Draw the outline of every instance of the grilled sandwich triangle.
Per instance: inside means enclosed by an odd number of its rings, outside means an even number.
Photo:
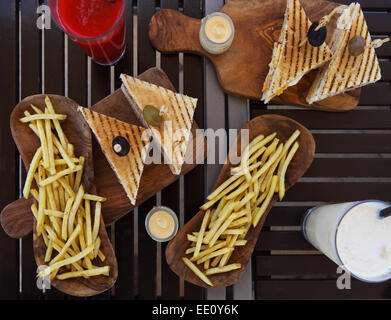
[[[97,139],[105,156],[126,192],[132,204],[135,205],[146,156],[145,147],[149,141],[143,141],[142,134],[146,129],[120,121],[79,106],[79,111],[81,112]]]
[[[163,87],[152,84],[124,74],[121,75],[123,85],[121,88],[141,122],[147,127],[151,129],[153,138],[161,147],[165,158],[173,174],[179,175],[185,159],[185,155],[190,137],[194,113],[197,103],[197,99],[181,94],[176,93]],[[143,108],[147,105],[152,105],[160,111],[163,121],[159,127],[154,127],[147,124],[143,116]]]
[[[354,36],[359,35],[365,40],[367,45],[371,44],[371,38],[360,4],[356,3],[352,3],[347,9],[346,13],[351,20],[351,25],[348,30],[338,29],[334,32],[331,44],[331,49],[334,54],[329,64],[325,65],[319,70],[307,96],[307,103],[311,103],[342,93],[346,91],[355,89],[360,87],[380,80],[381,73],[379,64],[374,47],[368,46],[361,55],[355,57],[350,55],[348,46],[349,42]]]
[[[312,23],[307,16],[299,0],[287,0],[287,5],[283,24],[278,42],[274,43],[272,59],[269,65],[269,72],[264,82],[262,99],[267,103],[275,97],[283,93],[285,89],[298,83],[303,76],[311,70],[319,67],[331,59],[332,54],[325,42],[320,47],[314,47],[307,41],[307,33]]]

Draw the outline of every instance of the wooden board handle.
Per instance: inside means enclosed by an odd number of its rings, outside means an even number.
[[[207,54],[202,48],[198,41],[194,41],[194,39],[198,39],[201,25],[201,20],[189,17],[176,10],[168,9],[163,9],[154,14],[154,15],[151,19],[149,26],[149,37],[154,47],[158,50],[166,53],[189,52],[194,52],[207,55]]]

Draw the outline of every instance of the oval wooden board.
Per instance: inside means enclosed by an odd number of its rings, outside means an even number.
[[[24,99],[15,107],[11,115],[10,125],[12,134],[21,156],[27,171],[36,150],[40,145],[39,139],[32,131],[27,124],[19,121],[24,115],[24,111],[28,110],[32,113],[30,105],[32,104],[43,110],[45,106],[44,98],[49,96],[57,113],[67,115],[67,119],[61,123],[64,132],[68,139],[74,146],[75,155],[85,157],[85,165],[82,179],[86,192],[96,194],[96,189],[94,183],[93,156],[92,154],[91,133],[88,125],[82,116],[77,110],[78,104],[72,100],[63,96],[53,95],[35,95]],[[85,279],[83,278],[77,278],[62,280],[52,279],[50,284],[59,290],[67,294],[77,296],[89,296],[98,294],[111,288],[117,279],[118,271],[115,254],[105,228],[103,218],[101,218],[99,234],[102,242],[101,249],[107,259],[102,263],[96,259],[95,265],[110,265],[110,271],[109,276],[97,276]],[[33,236],[34,244],[34,254],[37,265],[40,266],[46,265],[44,259],[46,247],[42,237],[38,237],[36,233],[35,220],[34,218]],[[94,211],[94,206],[90,209]]]
[[[212,55],[203,50],[199,42],[199,32],[201,24],[201,20],[188,17],[174,10],[166,9],[158,11],[151,19],[149,29],[149,37],[154,47],[164,53],[191,52],[207,57],[215,66],[218,79],[224,91],[230,94],[251,99],[260,99],[263,84],[269,69],[274,42],[278,40],[283,21],[286,5],[286,0],[230,0],[219,10],[230,16],[235,26],[235,35],[231,48],[222,55]],[[309,105],[305,99],[316,72],[314,69],[308,74],[296,85],[287,89],[284,93],[273,100],[274,103],[302,106],[325,111],[347,111],[352,109],[358,104],[361,90],[357,89]],[[338,4],[322,0],[299,0],[311,21],[316,21],[333,10]],[[328,35],[326,41],[329,42],[335,26],[336,18],[334,17],[328,25]]]
[[[284,143],[297,128],[301,131],[298,141],[300,146],[292,160],[286,174],[286,190],[293,186],[298,180],[304,174],[311,164],[314,156],[315,148],[315,142],[310,132],[303,126],[297,122],[289,118],[272,114],[256,117],[247,124],[240,130],[249,129],[249,141],[261,134],[266,136],[277,131],[277,137]],[[185,255],[185,251],[189,248],[190,244],[185,235],[200,230],[201,223],[205,212],[201,210],[188,222],[182,227],[174,238],[169,243],[165,252],[167,262],[171,269],[180,277],[187,281],[199,286],[209,287],[201,280],[183,263],[182,259]],[[237,281],[244,270],[251,256],[263,225],[268,214],[273,205],[277,200],[277,194],[276,194],[258,224],[256,228],[251,228],[246,237],[247,243],[245,247],[237,247],[231,257],[228,263],[241,263],[241,268],[230,272],[208,276],[215,288],[223,287],[231,285]],[[230,176],[231,163],[227,162],[223,167],[219,175],[214,190]],[[240,140],[241,130],[234,143],[238,148],[230,148],[231,159],[233,160],[236,150],[241,150]]]

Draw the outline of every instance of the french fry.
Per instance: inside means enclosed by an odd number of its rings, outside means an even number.
[[[269,169],[272,164],[277,160],[282,151],[283,146],[280,144],[276,151],[273,153],[267,161],[257,173],[252,177],[252,181],[254,181],[256,180]]]
[[[211,229],[208,231],[204,238],[204,242],[207,244],[209,244],[209,242],[213,236],[219,228],[224,221],[227,216],[229,216],[236,205],[238,203],[234,202],[231,202],[226,205],[222,211],[222,213],[218,218]]]
[[[231,271],[242,268],[240,263],[232,263],[234,264],[227,265],[223,267],[209,268],[211,269],[206,270],[205,274],[208,275],[210,275],[218,273],[222,273]]]
[[[46,262],[50,261],[52,255],[53,247],[53,241],[51,240],[49,240],[45,256],[44,261]]]
[[[77,238],[81,231],[81,226],[79,225],[78,224],[76,228],[75,228],[70,236],[63,247],[61,251],[62,252],[59,252],[57,256],[51,260],[50,264],[54,264],[57,261],[61,259],[64,254],[67,250]]]
[[[96,241],[99,231],[100,222],[101,212],[101,202],[96,202],[95,206],[95,210],[94,223],[92,233],[92,241]]]
[[[70,170],[75,168],[75,164],[72,160],[72,156],[69,156],[68,152],[63,147],[58,139],[54,139],[54,143],[55,145],[58,149],[61,155],[66,162]],[[81,171],[82,168],[83,167],[79,165]],[[69,173],[73,172],[75,171],[72,171]]]
[[[40,146],[35,153],[30,165],[26,178],[26,179],[23,190],[23,196],[27,199],[29,195],[32,181],[34,177],[34,175],[39,165],[39,162],[42,156],[42,149]]]
[[[48,275],[52,272],[66,265],[71,264],[75,262],[80,260],[86,256],[91,252],[92,252],[93,248],[91,245],[90,247],[88,247],[84,250],[77,254],[71,257],[57,262],[50,265],[38,274],[37,277],[43,277]]]
[[[53,141],[52,137],[51,124],[50,120],[45,120],[45,132],[47,141],[48,151],[48,158],[49,166],[48,168],[51,175],[54,175],[56,172],[54,160],[54,150]]]
[[[208,221],[209,223],[210,210],[207,210],[204,216],[199,233],[197,237],[196,245],[193,257],[197,257],[200,252],[202,242],[206,228]]]
[[[217,244],[216,244],[212,247],[207,247],[209,248],[202,251],[195,257],[190,258],[190,261],[195,261],[200,259],[205,256],[206,256],[211,253],[222,248],[228,244],[226,243],[228,242],[224,241]]]
[[[232,235],[228,242],[228,247],[231,248],[232,248],[232,250],[223,255],[223,256],[219,263],[219,267],[224,267],[229,260],[233,252],[233,248],[236,241],[239,235]]]
[[[58,120],[53,120],[53,123],[59,138],[62,146],[65,148],[67,144],[67,140],[64,133]],[[47,96],[45,99],[45,103],[48,109],[49,113],[54,114],[55,114],[54,108],[51,101],[49,97]]]
[[[217,196],[226,188],[232,183],[241,177],[237,175],[233,175],[235,176],[232,176],[223,183],[210,194],[207,198],[209,200],[211,200]]]
[[[198,277],[203,281],[210,286],[213,286],[212,282],[199,270],[195,264],[191,262],[188,258],[184,257],[183,256],[183,261]]]
[[[85,200],[96,201],[103,202],[107,200],[106,198],[90,194],[86,193],[83,195],[83,199]]]
[[[197,264],[200,264],[210,259],[220,255],[224,255],[224,254],[233,250],[233,248],[229,248],[227,247],[215,251],[197,260]]]
[[[245,178],[244,177],[240,177],[230,185],[228,186],[221,192],[215,197],[211,199],[202,206],[200,207],[202,210],[206,210],[208,209],[215,204],[218,200],[222,199],[225,195],[234,189],[238,186],[243,182]]]
[[[258,208],[253,219],[253,224],[254,228],[256,227],[259,221],[263,214],[266,210],[274,194],[278,178],[275,174],[272,179],[271,182],[270,189],[269,189],[266,197],[260,208]]]
[[[73,204],[74,198],[69,198],[67,201],[64,211],[64,214],[62,224],[62,231],[61,236],[63,240],[65,240],[67,239],[68,231],[68,224],[69,214],[71,210]]]
[[[299,147],[299,146],[298,142],[295,142],[292,147],[287,156],[282,166],[281,173],[280,171],[280,176],[278,177],[279,183],[279,199],[282,200],[285,194],[285,176],[288,166]]]
[[[44,215],[44,211],[46,207],[46,188],[39,187],[39,200],[38,209],[37,228],[37,232],[38,236],[41,235],[43,229],[43,225],[45,216]]]
[[[77,271],[70,272],[61,274],[62,275],[57,275],[56,279],[63,280],[78,277],[89,277],[93,276],[102,275],[108,276],[109,274],[109,270],[110,270],[109,266],[105,266],[103,267],[99,267],[93,268],[89,270]]]
[[[234,220],[237,218],[237,213],[234,213],[230,215],[219,228],[215,233],[208,244],[209,244],[209,247],[213,246],[219,237],[228,227],[232,222]]]
[[[45,179],[41,181],[40,181],[39,185],[42,187],[52,183],[56,181],[60,178],[73,172],[74,172],[78,171],[82,169],[82,166],[78,165],[73,168],[74,169],[69,168],[56,173],[56,174]]]
[[[19,119],[22,123],[25,123],[33,121],[46,120],[65,120],[67,116],[66,115],[58,114],[47,114],[41,113],[43,114],[37,114],[29,116],[24,117]]]
[[[80,204],[81,203],[84,192],[84,188],[82,184],[79,189],[73,204],[69,214],[68,221],[68,232],[71,233],[72,233],[76,214]]]

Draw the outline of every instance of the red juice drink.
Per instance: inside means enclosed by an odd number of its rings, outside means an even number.
[[[70,37],[74,41],[97,63],[105,65],[111,65],[118,61],[124,53],[125,49],[125,0],[49,0],[49,4],[51,8],[52,14],[58,24]]]

